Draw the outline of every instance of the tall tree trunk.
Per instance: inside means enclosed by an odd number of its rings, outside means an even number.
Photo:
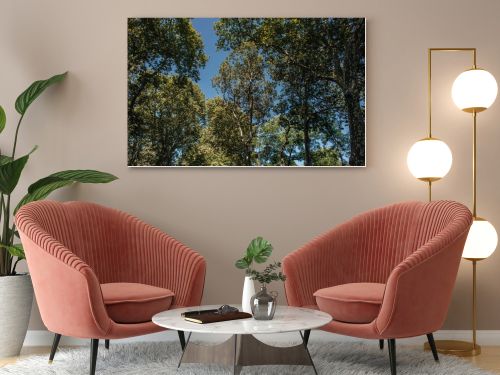
[[[350,152],[349,165],[354,166],[365,166],[365,132],[364,115],[359,103],[359,94],[356,95],[349,91],[345,93],[346,108],[349,125],[350,147]]]
[[[252,166],[253,143],[254,137],[254,126],[253,122],[254,118],[254,101],[253,94],[252,90],[253,90],[251,84],[249,89],[250,93],[249,96],[247,100],[249,101],[250,105],[249,112],[248,117],[249,115],[249,136],[247,142],[247,154],[248,166]]]
[[[303,104],[303,119],[302,123],[303,123],[304,146],[304,165],[307,166],[311,166],[312,164],[311,149],[310,128],[310,121],[308,111],[308,106],[307,102]]]
[[[310,147],[310,137],[309,130],[310,132],[309,120],[307,119],[306,118],[303,131],[304,135],[304,148],[305,156],[304,165],[308,166],[312,166],[312,161]]]
[[[175,150],[175,145],[170,145],[169,134],[167,127],[165,126],[162,130],[162,142],[156,165],[171,166],[173,162],[173,150]]]
[[[285,131],[285,138],[283,143],[279,154],[280,162],[281,165],[290,165],[289,156],[286,155],[286,148],[288,147],[289,141],[289,135],[291,128],[289,121],[287,121],[288,125]]]
[[[303,109],[302,118],[303,125],[304,143],[304,165],[308,166],[312,166],[312,161],[310,143],[311,143],[310,136],[310,125],[309,106],[308,99],[309,101],[309,96],[308,83],[305,82],[305,73],[303,70],[302,74],[304,85],[304,95],[302,99],[302,105]]]

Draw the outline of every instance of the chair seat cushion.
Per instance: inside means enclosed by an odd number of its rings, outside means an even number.
[[[385,288],[385,284],[375,283],[350,283],[327,288],[320,289],[314,293],[317,304],[321,310],[330,314],[334,320],[351,323],[370,323],[378,316],[384,293]]]
[[[149,322],[155,314],[169,309],[172,303],[174,293],[168,289],[137,283],[108,283],[101,284],[101,288],[105,305],[109,316],[113,320],[118,323],[140,323]]]

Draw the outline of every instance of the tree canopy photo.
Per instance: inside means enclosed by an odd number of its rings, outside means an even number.
[[[129,18],[128,23],[128,166],[137,166],[365,166],[365,18]]]

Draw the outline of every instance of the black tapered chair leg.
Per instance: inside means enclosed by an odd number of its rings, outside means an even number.
[[[52,363],[56,352],[60,341],[61,335],[56,333],[54,336],[53,343],[51,349],[51,351],[49,357],[49,364]]]
[[[439,360],[439,358],[435,342],[432,333],[428,333],[427,336],[428,342],[430,347],[435,361],[438,362]]]
[[[184,331],[179,331],[181,330],[177,331],[181,347],[182,350],[184,350],[186,345]]]
[[[96,367],[97,354],[98,352],[99,339],[91,339],[90,367],[90,371],[89,374],[91,375],[95,375]]]
[[[379,346],[380,350],[383,350],[384,346],[384,340],[379,340]]]
[[[107,338],[105,341],[105,349],[109,350],[110,342],[109,338],[108,340]]]
[[[389,339],[388,342],[389,355],[390,359],[390,363],[391,375],[395,375],[397,374],[396,367],[396,350],[395,339]]]
[[[311,331],[310,329],[304,331],[303,341],[305,346],[309,345],[308,344],[309,339]]]

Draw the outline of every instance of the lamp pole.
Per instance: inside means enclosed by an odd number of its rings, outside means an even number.
[[[473,184],[472,182],[473,200],[473,208],[472,212],[473,216],[473,220],[477,218],[477,114],[475,110],[472,111],[473,121],[473,140],[472,151],[473,157],[472,166]],[[473,271],[473,279],[472,296],[473,300],[472,313],[472,324],[473,352],[479,351],[477,354],[480,354],[480,347],[478,348],[476,340],[477,320],[477,272],[476,268],[478,259],[473,258],[468,260],[472,261]],[[477,62],[474,60],[474,69]]]
[[[472,288],[472,344],[467,342],[454,340],[439,340],[435,341],[438,352],[445,354],[450,354],[460,356],[473,356],[479,354],[481,350],[476,341],[477,313],[477,299],[476,276],[476,268],[478,259],[474,258],[465,258],[472,261],[473,271],[472,279],[473,283]],[[472,69],[476,69],[477,52],[476,48],[428,48],[428,127],[429,137],[432,137],[432,56],[433,52],[468,52],[472,53],[472,61],[473,59]],[[477,153],[476,140],[476,122],[477,111],[472,108],[473,124],[473,181],[473,216],[476,220],[476,157]],[[432,195],[432,181],[429,180],[428,188],[429,190],[429,201],[431,201]],[[427,342],[424,346],[425,350],[430,350],[430,346]]]
[[[472,156],[473,154],[472,163],[472,170],[473,180],[472,184],[473,198],[473,207],[472,212],[474,220],[477,216],[477,159],[477,114],[474,109],[472,113],[473,119],[473,135]]]
[[[478,355],[481,353],[481,347],[477,343],[477,262],[485,258],[470,258],[468,257],[464,259],[471,261],[473,269],[472,278],[472,345],[471,356]],[[478,217],[477,214],[477,110],[472,108],[473,124],[472,165],[472,189],[473,193],[472,206],[472,214],[475,221],[484,219]],[[474,68],[475,66],[475,60],[474,62]]]

